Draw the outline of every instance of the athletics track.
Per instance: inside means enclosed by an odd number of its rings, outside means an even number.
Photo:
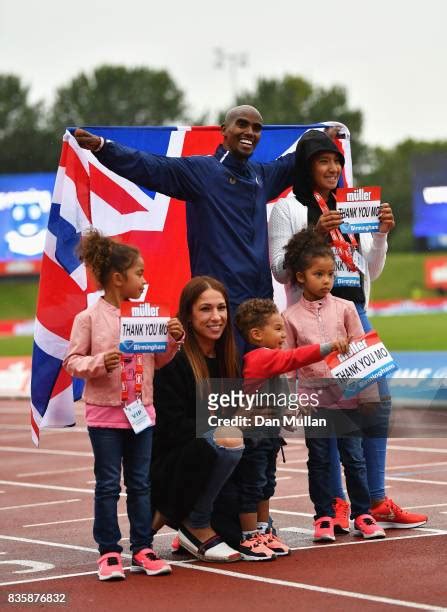
[[[447,440],[442,438],[395,438],[389,442],[387,481],[389,495],[405,507],[428,513],[430,520],[424,528],[405,530],[388,530],[385,541],[362,541],[350,535],[338,536],[336,543],[328,545],[312,544],[312,511],[307,492],[306,450],[302,440],[291,440],[286,450],[287,464],[279,463],[277,492],[272,502],[272,514],[281,535],[293,548],[292,556],[267,563],[204,564],[187,557],[172,556],[168,551],[173,532],[166,529],[155,538],[155,549],[174,563],[173,575],[153,578],[127,572],[126,582],[98,582],[96,575],[97,552],[91,535],[93,490],[92,456],[82,417],[83,405],[78,406],[78,426],[69,430],[47,430],[42,433],[41,449],[33,449],[30,438],[27,401],[0,400],[0,610],[54,610],[67,607],[71,610],[126,611],[231,611],[322,610],[326,611],[437,610],[447,609]],[[122,495],[119,510],[125,549],[128,544],[128,528],[125,513],[125,499]],[[9,603],[7,598],[33,593],[42,600],[38,603]],[[66,603],[42,603],[47,594],[64,594]],[[447,420],[447,412],[439,417]]]

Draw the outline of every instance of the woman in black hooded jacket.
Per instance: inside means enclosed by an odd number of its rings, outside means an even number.
[[[300,289],[284,267],[284,249],[292,236],[309,225],[330,238],[330,231],[341,227],[342,216],[336,209],[335,191],[340,181],[345,163],[344,156],[334,140],[323,130],[312,129],[303,135],[296,148],[294,191],[274,205],[269,222],[269,243],[272,274],[277,281],[286,285],[287,306],[293,304],[301,297]],[[381,401],[369,418],[365,417],[364,432],[364,447],[373,516],[381,527],[415,527],[425,523],[428,518],[424,515],[405,512],[385,495],[385,463],[389,416],[391,405],[388,386],[383,378],[379,385]],[[383,270],[387,249],[387,234],[395,225],[393,214],[389,203],[382,203],[379,214],[379,231],[375,233],[364,233],[355,236],[354,245],[346,234],[345,239],[350,246],[351,254],[355,251],[361,255],[363,272],[353,271],[336,255],[339,281],[335,283],[331,294],[354,302],[365,332],[370,330],[371,326],[366,313],[369,297],[371,281],[376,279]],[[334,508],[339,531],[349,531],[349,505],[346,500],[342,485],[338,452],[334,443],[330,478],[333,486]]]

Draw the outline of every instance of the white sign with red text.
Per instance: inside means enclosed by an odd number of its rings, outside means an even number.
[[[328,365],[334,378],[338,380],[345,390],[344,397],[348,398],[356,395],[362,390],[375,382],[380,378],[394,371],[398,368],[391,355],[382,342],[374,329],[351,342],[347,353],[341,354],[335,351],[324,358]]]
[[[150,304],[149,302],[138,303],[132,302],[122,302],[121,307],[120,334],[120,339],[119,350],[125,353],[148,353],[165,352],[167,347],[168,339],[168,333],[167,324],[169,320],[169,310],[167,306]]]
[[[381,202],[381,188],[377,186],[372,187],[338,188],[336,192],[337,210],[340,211],[343,217],[343,222],[339,229],[345,234],[354,233],[377,232],[379,228],[379,220],[378,216]]]

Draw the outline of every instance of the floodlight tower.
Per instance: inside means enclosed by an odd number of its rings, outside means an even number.
[[[215,59],[214,68],[221,69],[227,67],[230,81],[231,92],[234,103],[236,99],[238,91],[238,87],[237,72],[239,68],[248,67],[248,54],[244,52],[228,52],[219,47],[214,48]]]

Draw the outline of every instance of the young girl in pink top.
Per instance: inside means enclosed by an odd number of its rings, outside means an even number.
[[[370,514],[370,500],[362,442],[360,423],[359,405],[375,400],[375,392],[367,389],[357,397],[347,401],[342,396],[342,392],[324,360],[298,369],[299,391],[318,392],[319,404],[312,415],[327,425],[305,427],[306,444],[309,454],[308,459],[309,493],[315,508],[314,541],[334,541],[334,512],[330,476],[330,439],[335,436],[345,473],[347,488],[351,503],[351,518],[354,522],[354,533],[368,539],[385,537],[385,533]],[[335,337],[352,339],[364,334],[354,303],[331,295],[334,279],[335,266],[333,253],[328,243],[311,228],[297,232],[286,245],[285,264],[291,276],[303,289],[302,298],[283,313],[286,327],[287,343],[289,347],[328,342]]]
[[[98,576],[100,580],[125,578],[121,556],[122,548],[119,543],[121,536],[117,516],[122,464],[127,495],[127,512],[130,524],[130,545],[132,552],[131,571],[144,572],[148,575],[165,574],[172,572],[170,566],[158,557],[151,548],[152,540],[150,491],[150,469],[153,426],[155,422],[155,410],[153,404],[153,381],[154,369],[162,367],[173,358],[184,335],[183,328],[177,318],[168,321],[168,347],[165,353],[123,356],[119,351],[120,303],[130,298],[140,298],[146,282],[144,276],[144,263],[137,249],[102,236],[93,229],[81,241],[79,252],[80,258],[93,273],[98,283],[104,290],[103,297],[75,317],[68,350],[63,366],[71,375],[86,380],[84,392],[88,430],[94,453],[95,491],[95,513],[93,533],[100,552]],[[123,408],[139,400],[144,415],[143,429],[136,434]]]

